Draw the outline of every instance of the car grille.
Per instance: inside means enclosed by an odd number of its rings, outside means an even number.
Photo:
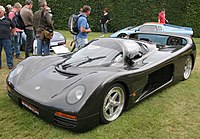
[[[78,123],[77,124],[77,120],[75,120],[64,118],[54,115],[54,120],[55,124],[64,128],[72,128],[76,127]]]

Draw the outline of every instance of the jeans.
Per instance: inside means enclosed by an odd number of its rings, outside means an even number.
[[[50,54],[50,41],[46,40],[41,40],[39,35],[37,38],[37,55],[43,55],[41,54],[48,55]]]
[[[77,45],[76,49],[78,49],[78,50],[82,48],[88,43],[88,39],[86,38],[87,39],[81,38],[77,38],[76,43],[77,41]]]
[[[22,36],[22,33],[21,32],[17,32],[17,35],[13,35],[12,38],[13,36],[13,47],[14,51],[13,51],[15,54],[17,59],[20,55],[20,48]]]
[[[34,36],[34,31],[33,30],[25,29],[26,38],[25,53],[25,58],[29,57],[30,56],[30,52],[31,52],[33,48]]]
[[[103,24],[101,24],[101,30],[103,34],[106,34],[107,32],[107,24],[105,23]]]
[[[13,67],[13,63],[12,50],[12,43],[10,39],[1,39],[0,37],[0,67],[2,67],[2,64],[1,57],[2,50],[3,46],[6,54],[6,59],[8,68],[12,68]]]

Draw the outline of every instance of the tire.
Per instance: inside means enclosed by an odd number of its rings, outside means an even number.
[[[123,33],[121,34],[120,34],[116,37],[119,38],[123,38],[127,36],[127,34]]]
[[[101,123],[102,123],[106,124],[115,120],[120,116],[124,108],[125,102],[125,91],[124,87],[120,84],[115,84],[111,86],[105,94],[103,98],[102,103],[100,110],[100,119]]]
[[[182,42],[181,38],[175,37],[171,37],[167,40],[167,44],[170,45],[175,46],[183,44],[182,43]]]
[[[183,80],[186,80],[190,78],[193,66],[193,61],[191,56],[188,56],[186,61],[185,64],[183,72]]]

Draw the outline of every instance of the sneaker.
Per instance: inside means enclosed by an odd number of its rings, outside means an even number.
[[[16,56],[16,59],[21,60],[23,60],[23,58],[19,56]]]
[[[14,68],[12,67],[7,67],[11,70]]]

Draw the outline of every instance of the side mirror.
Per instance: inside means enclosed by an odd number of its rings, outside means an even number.
[[[135,32],[139,32],[140,30],[141,29],[136,29]]]

